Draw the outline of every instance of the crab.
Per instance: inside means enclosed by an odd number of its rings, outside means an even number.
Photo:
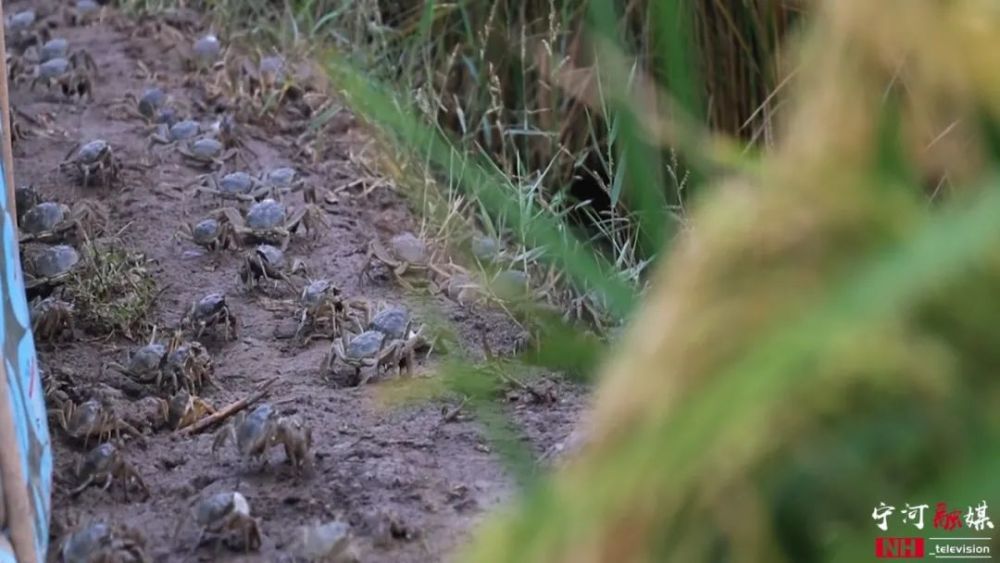
[[[268,190],[272,197],[279,197],[291,193],[299,191],[304,191],[305,199],[306,203],[315,203],[315,194],[310,190],[305,190],[305,180],[300,176],[295,168],[289,167],[276,167],[261,174],[259,180],[262,185]]]
[[[111,409],[94,398],[78,405],[68,400],[61,409],[49,411],[69,436],[77,440],[81,440],[86,448],[91,439],[97,439],[100,443],[113,437],[120,442],[122,431],[142,440],[142,433],[133,426],[121,420]]]
[[[179,337],[175,337],[162,368],[162,378],[158,385],[170,392],[178,392],[182,390],[187,390],[192,393],[198,392],[205,384],[212,383],[212,377],[214,373],[214,365],[210,356],[204,346],[197,341],[181,342]]]
[[[45,42],[38,50],[39,63],[43,63],[56,58],[65,58],[69,53],[69,42],[65,38],[60,37],[53,38]]]
[[[214,174],[203,175],[195,180],[202,183],[195,188],[195,195],[202,193],[209,194],[225,200],[232,200],[244,202],[259,201],[271,191],[256,178],[248,173],[241,171],[234,171],[220,177]]]
[[[146,563],[152,560],[145,553],[145,540],[139,531],[122,526],[113,526],[100,522],[87,525],[70,534],[61,541],[58,552],[61,563],[85,563],[101,561],[127,563]]]
[[[302,469],[309,460],[309,453],[312,442],[312,431],[298,416],[278,416],[270,404],[264,402],[247,415],[242,412],[237,414],[231,422],[218,431],[213,442],[212,450],[214,454],[230,440],[234,443],[239,454],[254,459],[261,459],[265,464],[267,451],[272,445],[280,444],[284,446],[287,461],[296,469]]]
[[[408,374],[412,373],[412,367],[415,362],[415,350],[426,343],[420,332],[410,333],[403,339],[388,339],[382,331],[368,330],[352,338],[345,333],[340,340],[335,340],[324,360],[324,368],[328,371],[334,371],[336,359],[355,368],[354,381],[356,385],[364,385],[382,368],[393,366],[406,369]],[[362,378],[362,371],[366,367],[375,369]]]
[[[46,287],[53,287],[63,282],[72,274],[75,267],[80,262],[80,255],[72,246],[64,245],[54,245],[46,248],[31,258],[26,269],[26,278],[25,285],[26,289],[32,289]]]
[[[173,124],[161,123],[154,127],[149,136],[150,146],[157,144],[170,145],[193,139],[203,131],[200,122],[193,120],[187,119],[174,122]]]
[[[204,137],[190,141],[177,149],[178,153],[189,163],[198,166],[210,168],[220,168],[229,160],[236,155],[236,149],[226,149],[225,145],[217,139],[212,137]]]
[[[223,49],[218,37],[210,33],[199,38],[193,43],[189,49],[189,53],[184,56],[184,62],[188,70],[200,72],[212,68],[221,62],[223,58]]]
[[[171,98],[161,88],[155,86],[147,88],[138,96],[130,92],[125,94],[123,100],[119,100],[115,103],[127,102],[126,110],[130,116],[142,119],[149,123],[164,123],[165,120],[161,120],[164,109],[169,107],[168,104]],[[155,130],[153,132],[162,135],[163,131]]]
[[[15,188],[15,203],[18,225],[20,225],[23,217],[27,211],[43,201],[41,196],[33,186],[29,185],[23,185]]]
[[[371,278],[371,269],[376,262],[382,264],[390,269],[396,281],[408,289],[412,289],[412,284],[403,276],[408,272],[424,272],[444,276],[448,275],[432,262],[432,255],[426,243],[411,233],[407,232],[392,237],[385,246],[379,239],[372,240],[368,245],[365,264],[360,275],[359,283],[363,283],[366,278]]]
[[[73,316],[74,310],[73,304],[53,296],[42,299],[38,299],[31,304],[30,315],[32,323],[32,332],[35,338],[40,340],[53,341],[72,337],[74,326]]]
[[[209,403],[197,396],[191,394],[187,391],[181,388],[167,403],[168,408],[166,418],[168,423],[175,429],[182,429],[193,424],[205,416],[216,412],[214,407]]]
[[[352,542],[351,526],[345,522],[335,521],[325,523],[299,527],[292,549],[296,559],[310,561],[324,561],[334,563],[357,563],[359,559]]]
[[[228,307],[224,293],[210,293],[194,302],[188,312],[181,321],[182,327],[195,330],[195,338],[200,338],[207,328],[220,323],[223,325],[225,338],[235,340],[238,336],[238,326],[237,320]]]
[[[56,57],[39,64],[36,68],[34,76],[28,87],[32,92],[39,83],[44,84],[49,90],[57,86],[66,98],[93,99],[93,79],[99,77],[96,65],[92,57],[85,51],[77,51],[66,57]]]
[[[362,332],[362,324],[351,309],[364,311],[367,319],[368,303],[362,300],[344,300],[340,290],[327,279],[312,280],[306,284],[301,293],[299,303],[301,309],[300,318],[295,337],[302,339],[302,344],[306,345],[313,338],[312,334],[304,336],[307,327],[314,329],[319,325],[329,325],[329,332],[324,336],[334,339],[339,338],[343,331],[343,326],[350,321],[358,332]]]
[[[6,18],[6,39],[12,51],[23,52],[28,46],[40,44],[46,40],[47,28],[43,27],[39,28],[35,26],[37,15],[34,10],[28,9],[14,13]]]
[[[238,246],[238,238],[233,227],[224,216],[216,214],[219,216],[210,216],[202,219],[196,223],[192,224],[183,223],[175,236],[184,238],[210,251]]]
[[[85,240],[101,232],[108,221],[108,210],[103,204],[95,200],[83,199],[74,204],[72,208],[64,204],[55,202],[42,202],[25,211],[19,224],[21,232],[20,242],[63,242],[71,238],[66,235],[73,233],[77,240]]]
[[[118,182],[120,178],[120,170],[121,166],[116,157],[110,144],[102,139],[96,139],[74,146],[67,154],[62,165],[74,168],[78,174],[82,185],[87,186],[91,184],[91,180],[98,179],[104,187]]]
[[[92,449],[78,464],[76,473],[80,484],[70,492],[70,496],[77,496],[92,485],[98,484],[106,491],[116,480],[121,482],[125,501],[128,502],[130,483],[134,482],[144,494],[145,499],[149,497],[150,493],[148,488],[134,467],[127,461],[117,447],[110,443],[105,442]]]
[[[259,525],[256,519],[252,518],[249,503],[240,492],[230,491],[216,493],[200,500],[191,510],[192,519],[199,529],[199,535],[194,544],[195,550],[209,539],[221,540],[230,547],[241,548],[247,551],[255,551],[260,548],[261,540]],[[179,522],[175,536],[179,534],[184,525],[189,519],[185,518]]]
[[[221,210],[243,239],[251,243],[263,243],[277,246],[283,250],[287,249],[292,233],[303,227],[314,237],[318,235],[318,224],[327,225],[323,211],[315,205],[307,205],[288,216],[285,206],[276,200],[267,198],[250,206],[245,217],[235,208],[226,208]]]
[[[274,280],[275,284],[279,280],[284,281],[288,286],[294,287],[288,274],[292,275],[305,268],[301,260],[295,259],[289,269],[283,252],[280,248],[267,244],[262,244],[248,251],[244,256],[243,265],[239,273],[240,278],[246,288],[251,289],[259,287],[262,280]]]
[[[372,317],[368,319],[367,330],[374,330],[383,333],[388,339],[393,340],[405,339],[411,332],[411,317],[409,311],[403,307],[388,307],[382,309]]]
[[[63,6],[63,15],[66,25],[73,27],[88,25],[95,22],[99,22],[103,21],[104,15],[104,10],[103,6],[94,0],[76,0],[72,6]]]
[[[110,363],[109,367],[115,369],[141,384],[155,384],[159,386],[162,376],[162,370],[167,353],[167,347],[155,341],[156,333],[154,329],[149,342],[129,354],[126,365],[115,362]]]

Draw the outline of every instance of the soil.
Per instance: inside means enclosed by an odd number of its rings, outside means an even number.
[[[203,89],[187,85],[178,49],[168,50],[151,33],[151,21],[139,32],[124,16],[110,13],[106,21],[71,27],[52,14],[53,34],[92,54],[99,70],[92,101],[65,100],[58,90],[29,89],[30,79],[12,84],[11,101],[29,135],[15,143],[15,175],[18,185],[31,184],[48,199],[71,203],[83,197],[100,199],[111,208],[113,227],[128,243],[155,261],[155,276],[163,291],[150,316],[163,331],[175,327],[192,301],[210,292],[224,291],[241,328],[238,340],[227,342],[210,330],[202,340],[214,358],[217,387],[206,387],[201,396],[218,407],[244,397],[259,383],[278,376],[269,399],[282,414],[298,413],[313,429],[315,458],[312,469],[301,475],[286,463],[281,447],[270,449],[266,465],[239,458],[231,444],[212,456],[213,435],[148,430],[145,446],[128,439],[121,448],[151,489],[149,499],[124,501],[121,489],[92,487],[74,498],[67,493],[76,485],[75,466],[87,450],[53,425],[53,446],[56,460],[53,529],[99,520],[132,526],[145,535],[148,554],[156,561],[209,560],[273,561],[284,558],[299,526],[338,518],[351,524],[361,561],[429,561],[446,559],[481,516],[516,492],[514,481],[490,447],[482,425],[467,414],[446,422],[441,412],[457,403],[426,402],[387,409],[376,396],[386,377],[363,387],[346,386],[345,378],[319,369],[330,342],[320,339],[300,348],[281,333],[294,314],[292,292],[271,298],[243,290],[238,279],[242,251],[201,252],[189,242],[171,238],[182,223],[198,219],[219,204],[210,198],[191,199],[190,189],[180,187],[204,171],[189,166],[169,147],[148,148],[147,127],[140,119],[127,117],[115,101],[157,84],[181,105],[194,109]],[[322,229],[316,243],[294,236],[288,253],[304,260],[313,278],[327,277],[350,296],[403,304],[412,300],[382,268],[372,283],[358,285],[367,241],[405,231],[419,232],[420,225],[399,195],[382,186],[368,192],[346,190],[335,204],[326,207],[330,229]],[[245,161],[233,166],[255,174],[282,164],[307,172],[310,184],[322,187],[345,185],[364,175],[349,156],[365,149],[366,135],[344,111],[316,163],[301,160],[293,127],[288,132],[247,127]],[[71,377],[81,394],[97,390],[113,396],[117,413],[135,418],[141,394],[107,364],[122,361],[137,344],[121,337],[101,338],[78,330],[73,341],[55,346],[38,343],[43,370]],[[211,543],[196,547],[197,531],[187,518],[192,502],[214,492],[239,490],[247,498],[264,536],[258,553],[238,553]],[[553,376],[547,378],[559,400],[552,404],[497,398],[534,452],[544,451],[568,433],[582,402],[583,391]],[[435,313],[450,321],[469,355],[480,355],[476,334],[485,329],[494,350],[511,350],[518,328],[500,312],[482,307],[464,307],[434,296]],[[124,166],[122,186],[83,188],[60,164],[75,144],[97,138],[107,140]],[[443,355],[438,351],[418,365],[415,376],[433,378]],[[53,12],[54,6],[18,1],[4,5],[7,15],[28,7]],[[192,117],[208,124],[216,116],[191,109]],[[292,207],[301,204],[300,193],[287,201]]]

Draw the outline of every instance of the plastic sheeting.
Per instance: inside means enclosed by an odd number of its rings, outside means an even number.
[[[0,215],[3,256],[0,265],[0,294],[2,298],[2,311],[0,315],[0,341],[3,347],[1,355],[11,402],[11,409],[17,436],[17,452],[3,451],[0,455],[18,455],[21,466],[21,474],[25,476],[34,525],[36,550],[40,561],[44,561],[48,543],[52,474],[52,455],[42,386],[34,345],[19,256],[18,233],[12,201],[12,186],[6,186],[10,163],[0,160],[0,177],[5,185],[4,197],[0,197]],[[0,547],[0,563],[16,559],[4,547]],[[8,514],[8,519],[25,517],[21,515]],[[4,484],[6,489],[24,484]]]

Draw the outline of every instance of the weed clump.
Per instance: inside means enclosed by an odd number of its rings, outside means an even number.
[[[66,283],[65,290],[75,304],[79,325],[94,335],[107,336],[118,334],[130,339],[141,338],[151,330],[150,315],[159,290],[155,279],[150,271],[150,260],[144,255],[128,248],[119,240],[96,240],[85,243],[81,250],[81,263]]]

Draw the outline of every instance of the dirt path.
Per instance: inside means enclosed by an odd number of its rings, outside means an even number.
[[[208,387],[202,395],[218,407],[245,395],[256,383],[279,376],[270,399],[283,414],[297,413],[314,429],[315,471],[299,478],[276,447],[263,469],[237,458],[231,445],[213,458],[211,433],[191,438],[163,430],[149,435],[145,449],[129,440],[123,448],[152,491],[148,500],[124,502],[120,489],[90,488],[74,499],[67,494],[75,482],[74,467],[86,449],[68,441],[63,431],[53,430],[57,481],[53,508],[58,520],[123,522],[144,531],[150,554],[157,560],[277,560],[285,552],[299,525],[339,518],[352,524],[362,561],[429,561],[442,559],[463,537],[478,515],[510,495],[513,487],[475,420],[442,423],[441,404],[427,404],[387,411],[374,402],[374,387],[341,387],[319,369],[329,343],[320,340],[303,349],[275,336],[275,329],[292,313],[265,307],[267,301],[243,291],[238,283],[239,251],[198,254],[192,244],[171,239],[181,223],[199,218],[212,208],[209,200],[190,201],[184,192],[172,188],[200,174],[166,149],[162,165],[151,168],[127,166],[124,186],[115,189],[81,188],[58,164],[76,142],[100,138],[110,142],[122,163],[136,165],[152,159],[141,121],[118,116],[110,103],[128,91],[137,95],[154,82],[186,106],[197,92],[184,86],[179,58],[141,35],[134,38],[106,24],[66,28],[60,21],[53,34],[92,54],[101,72],[93,102],[70,103],[42,88],[30,93],[26,82],[12,88],[12,104],[44,125],[16,144],[15,173],[19,185],[32,184],[47,198],[70,203],[82,197],[100,198],[111,207],[115,228],[127,226],[123,238],[157,262],[156,279],[165,288],[153,316],[160,327],[173,327],[193,300],[212,291],[225,291],[241,326],[240,339],[231,343],[209,336],[203,341],[214,358],[221,390]],[[326,216],[332,226],[315,245],[295,238],[288,252],[305,260],[313,277],[327,277],[350,295],[405,304],[406,298],[387,277],[361,288],[357,281],[368,239],[420,228],[399,197],[381,188],[362,198],[343,198]],[[225,490],[239,490],[248,500],[265,536],[259,554],[240,555],[206,545],[193,552],[196,531],[190,526],[175,540],[172,534],[193,499]],[[107,369],[107,362],[121,361],[135,344],[124,340],[90,340],[90,335],[78,334],[79,339],[56,349],[39,344],[43,368],[72,374],[80,388],[120,387],[121,377]],[[509,408],[538,452],[566,434],[579,404],[578,391],[559,383],[561,402],[555,405],[519,405]],[[496,349],[510,348],[515,329],[497,312],[463,309],[440,299],[440,311],[465,335],[487,328]],[[238,167],[254,174],[278,165],[305,166],[294,159],[294,138],[269,133],[249,142],[257,157]],[[327,162],[308,180],[320,186],[335,185],[357,173],[343,156]],[[347,119],[342,134],[333,141],[342,156],[365,139]],[[132,414],[134,398],[119,394],[117,411]],[[39,4],[20,1],[4,5],[8,14]],[[434,377],[434,356],[418,368],[419,375]],[[152,81],[141,76],[139,61],[156,74]],[[207,124],[214,116],[197,114],[190,116]]]

